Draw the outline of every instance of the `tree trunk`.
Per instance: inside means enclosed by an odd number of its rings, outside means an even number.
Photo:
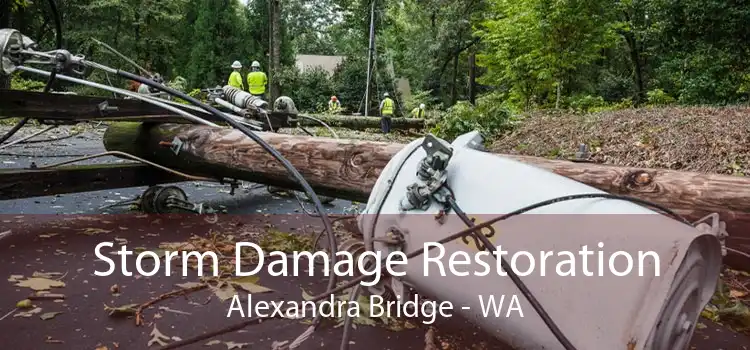
[[[633,196],[670,208],[693,221],[716,211],[726,223],[730,234],[729,245],[747,252],[750,248],[750,178],[659,169],[640,169],[521,156],[502,155],[502,156],[539,167],[610,193]],[[254,142],[237,130],[193,125],[119,123],[111,125],[103,137],[106,150],[127,152],[173,168],[197,175],[238,179],[294,189],[301,189],[289,177],[283,167]],[[262,132],[263,139],[285,156],[305,177],[312,187],[324,195],[364,202],[386,164],[405,145],[392,143],[295,136]],[[177,155],[165,145],[171,143],[176,136],[184,143]]]
[[[476,51],[472,48],[469,54],[468,71],[469,69],[468,84],[468,97],[471,104],[476,104]]]
[[[317,115],[314,117],[321,120],[332,127],[340,127],[355,130],[376,129],[380,128],[380,118],[376,117],[348,116],[326,115]],[[404,130],[411,129],[422,129],[434,125],[434,121],[414,118],[392,118],[392,123],[391,128]],[[321,124],[309,119],[298,118],[299,124],[303,126],[322,126]]]

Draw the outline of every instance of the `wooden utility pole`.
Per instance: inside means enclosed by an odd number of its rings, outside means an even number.
[[[750,178],[662,169],[632,168],[513,155],[500,156],[532,165],[569,178],[610,193],[632,196],[667,207],[694,221],[716,211],[726,223],[730,237],[726,244],[747,251],[750,247]],[[107,151],[123,151],[195,175],[236,178],[241,180],[295,189],[300,187],[288,177],[285,169],[257,144],[238,130],[181,124],[160,124],[116,123],[109,127],[103,138]],[[367,201],[370,191],[384,168],[395,154],[403,148],[404,144],[287,135],[264,132],[261,137],[292,163],[303,175],[312,187],[323,195],[363,202]],[[177,155],[163,143],[171,143],[176,137],[182,141],[182,148]]]
[[[269,31],[270,35],[269,42],[269,81],[270,101],[274,101],[280,94],[280,87],[276,78],[277,74],[280,70],[281,32],[280,34],[281,2],[278,0],[269,0]]]

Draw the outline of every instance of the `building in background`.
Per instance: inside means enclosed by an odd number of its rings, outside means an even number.
[[[314,69],[316,67],[320,67],[331,75],[332,75],[337,67],[345,58],[345,56],[334,56],[312,55],[296,55],[296,65],[300,72],[303,72],[310,69]]]

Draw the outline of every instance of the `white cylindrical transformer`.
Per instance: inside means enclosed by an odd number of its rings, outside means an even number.
[[[714,292],[720,271],[721,251],[719,240],[671,217],[622,199],[587,198],[561,202],[539,208],[494,224],[486,235],[507,254],[503,255],[559,328],[578,350],[624,349],[679,350],[687,348],[700,314]],[[481,254],[483,247],[470,238],[450,242],[397,268],[407,273],[400,279],[418,293],[453,304],[453,313],[459,313],[511,346],[521,349],[559,349],[563,347],[510,278],[504,275],[491,255]],[[462,211],[477,219],[477,223],[546,200],[573,194],[605,193],[594,188],[536,167],[479,150],[482,141],[477,132],[460,136],[452,145],[452,156],[448,162],[446,182]],[[466,224],[450,213],[443,222],[435,217],[445,206],[432,199],[427,209],[402,210],[408,187],[417,181],[417,172],[426,153],[420,139],[409,144],[391,160],[380,176],[371,194],[365,211],[358,219],[367,247],[385,255],[395,249],[377,238],[394,237],[388,232],[398,232],[403,238],[402,252],[409,253],[466,228]],[[495,308],[489,306],[492,296]]]

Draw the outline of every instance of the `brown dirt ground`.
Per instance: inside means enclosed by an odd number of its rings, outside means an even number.
[[[490,148],[494,152],[564,159],[574,157],[580,143],[588,144],[593,162],[625,166],[646,167],[727,174],[746,175],[750,170],[750,107],[732,107],[650,108],[624,110],[581,115],[560,113],[535,113],[525,117],[513,132],[494,142]]]

